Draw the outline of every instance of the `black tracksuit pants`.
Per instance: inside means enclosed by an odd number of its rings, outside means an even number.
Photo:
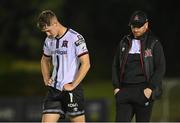
[[[116,101],[116,122],[130,122],[135,114],[136,122],[146,122],[150,121],[151,114],[152,110],[153,102],[150,96],[150,99],[147,99],[144,94],[144,90],[146,87],[146,83],[142,83],[138,84],[123,84],[123,85],[119,92],[115,95]]]

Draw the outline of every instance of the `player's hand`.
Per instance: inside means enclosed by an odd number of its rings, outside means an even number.
[[[150,88],[146,88],[145,90],[144,88],[144,95],[147,96],[145,97],[149,99],[152,93],[152,90]]]
[[[46,86],[50,86],[53,81],[53,79],[51,77],[50,79],[44,80]]]
[[[66,83],[63,87],[64,90],[67,91],[71,91],[75,88],[73,84],[72,83],[70,84],[69,82],[67,85]]]
[[[120,90],[121,89],[118,88],[114,89],[114,95],[116,95]]]

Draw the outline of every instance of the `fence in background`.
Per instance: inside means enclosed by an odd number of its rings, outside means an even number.
[[[11,121],[16,121],[32,122],[36,122],[41,120],[42,104],[42,98],[38,98],[32,97],[34,98],[0,98],[0,121],[8,122]],[[107,121],[108,115],[108,105],[107,100],[103,99],[100,99],[96,100],[87,100],[85,104],[86,104],[86,120],[91,122],[92,121]],[[63,121],[68,121],[68,118],[67,118]]]
[[[43,99],[39,97],[25,98],[27,97],[11,98],[5,98],[0,97],[0,122],[3,121],[29,121],[27,122],[35,121],[39,121],[41,120],[41,116],[42,108],[41,109]],[[180,96],[179,98],[180,90],[180,80],[178,79],[166,79],[164,82],[164,92],[161,100],[157,101],[156,102],[153,111],[153,115],[152,120],[155,121],[167,122],[171,121],[176,122],[180,121]],[[90,122],[93,121],[97,122],[99,121],[103,122],[104,121],[109,121],[109,118],[112,106],[112,105],[108,102],[112,100],[103,99],[99,99],[93,100],[87,100],[85,104],[86,109],[86,120]],[[66,122],[69,119],[65,119]]]

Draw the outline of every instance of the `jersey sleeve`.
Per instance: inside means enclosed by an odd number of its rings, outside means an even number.
[[[77,40],[75,42],[76,55],[79,57],[88,53],[88,51],[85,40],[82,35],[77,35]]]
[[[48,57],[52,56],[51,55],[50,44],[49,46],[50,42],[47,37],[44,43],[43,50],[43,54]]]

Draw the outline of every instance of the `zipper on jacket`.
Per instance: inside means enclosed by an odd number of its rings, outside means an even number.
[[[144,66],[143,59],[143,49],[142,51],[143,47],[141,42],[140,41],[140,46],[141,50],[140,55],[140,62],[142,67],[141,67],[147,81],[148,81],[147,78],[147,77]]]
[[[131,47],[132,46],[132,42],[131,44],[129,39],[127,40],[129,41],[128,44],[129,42],[128,49],[128,50],[125,55],[125,59],[124,57],[125,60],[123,60],[124,62],[122,64],[120,72],[120,82],[122,82],[123,75],[125,67],[125,65],[127,62],[128,55]]]

